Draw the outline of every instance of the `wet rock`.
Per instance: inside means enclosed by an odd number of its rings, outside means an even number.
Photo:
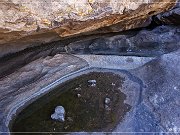
[[[55,112],[51,115],[51,117],[53,120],[57,120],[61,122],[64,122],[65,120],[65,110],[63,106],[58,106],[55,108]]]
[[[59,54],[54,57],[48,56],[41,58],[35,60],[30,62],[26,63],[26,65],[20,68],[15,72],[11,73],[5,77],[3,78],[1,75],[0,84],[0,93],[1,91],[0,97],[0,132],[5,131],[3,132],[8,132],[8,131],[5,125],[5,120],[10,121],[9,116],[6,120],[4,119],[8,114],[7,112],[11,111],[13,114],[15,113],[17,108],[13,109],[17,104],[22,103],[27,100],[25,99],[30,99],[34,96],[38,96],[42,94],[42,90],[44,92],[48,90],[47,87],[49,88],[58,84],[53,83],[58,80],[60,78],[79,70],[80,69],[85,67],[89,65],[86,64],[88,63],[83,60],[76,57],[64,54]],[[51,114],[48,114],[49,119]],[[16,67],[19,64],[15,64]],[[1,130],[1,128],[4,129],[6,130]],[[24,56],[25,58],[25,53]],[[17,62],[20,60],[16,61]]]
[[[109,99],[111,98],[105,98],[105,104],[109,104],[111,100]]]
[[[81,87],[77,87],[76,89],[75,87],[75,91],[81,91]]]
[[[111,83],[112,86],[115,86],[115,83]]]
[[[179,74],[179,62],[180,58],[178,47],[180,45],[179,38],[179,27],[160,26],[152,30],[143,30],[132,36],[123,36],[119,35],[110,39],[112,40],[114,44],[110,44],[109,40],[101,41],[99,42],[104,42],[106,47],[102,48],[103,43],[98,46],[100,44],[94,44],[90,47],[92,52],[98,51],[115,50],[123,50],[123,48],[119,48],[116,46],[121,45],[125,41],[132,51],[131,53],[125,53],[128,55],[132,54],[133,50],[136,53],[142,51],[143,53],[149,52],[157,53],[159,57],[154,58],[148,57],[145,58],[141,57],[134,57],[128,56],[120,57],[116,56],[107,58],[105,62],[105,56],[95,55],[97,56],[88,56],[92,63],[92,67],[97,66],[97,63],[101,63],[99,67],[105,67],[105,63],[111,68],[112,64],[116,63],[115,69],[122,68],[128,71],[127,63],[123,60],[127,61],[127,58],[133,58],[133,62],[127,62],[132,64],[130,72],[142,80],[143,92],[141,96],[141,100],[145,104],[138,104],[138,110],[135,106],[135,112],[132,112],[132,116],[136,119],[131,119],[132,123],[126,126],[126,130],[129,125],[135,125],[131,132],[140,131],[178,131],[180,125],[179,120],[180,113],[179,108],[180,103],[179,100]],[[87,63],[81,59],[76,57],[65,55],[48,56],[44,56],[32,62],[30,62],[25,66],[3,78],[0,81],[1,86],[0,89],[1,93],[0,98],[1,111],[3,115],[8,113],[3,110],[9,111],[8,109],[10,108],[20,101],[23,100],[41,89],[55,81],[60,77],[62,77],[74,71],[87,66]],[[10,59],[10,61],[1,64],[1,69],[8,67],[10,63],[16,59]],[[119,64],[117,60],[121,61],[126,66],[124,67]],[[109,106],[105,104],[105,107],[108,111]],[[161,116],[161,121],[154,117],[158,117]],[[24,52],[24,55],[20,55],[20,57],[27,55]],[[1,119],[2,125],[5,120]],[[121,40],[119,44],[117,39]],[[144,60],[148,58],[148,62]],[[131,94],[128,98],[132,98]],[[2,73],[5,70],[1,70]],[[134,78],[131,75],[130,78]],[[159,129],[163,127],[165,129]],[[98,50],[99,48],[103,50]],[[160,51],[161,57],[159,54]],[[171,54],[164,54],[169,53]]]
[[[105,110],[107,111],[111,111],[111,108],[107,105],[105,103]]]
[[[116,125],[116,123],[121,121],[127,113],[130,110],[131,106],[123,102],[126,100],[126,95],[119,90],[119,88],[123,83],[123,76],[127,74],[119,73],[120,74],[111,73],[111,70],[105,71],[100,71],[90,72],[64,83],[50,92],[39,100],[41,102],[36,101],[26,108],[16,117],[16,121],[13,125],[13,132],[22,131],[27,132],[32,130],[37,132],[44,131],[53,132],[55,127],[56,132],[72,132],[77,131],[75,132],[85,131],[89,132],[94,131],[105,131],[103,132],[111,131]],[[57,122],[59,118],[58,115],[62,113],[61,109],[56,109],[53,117],[54,121],[48,119],[47,116],[49,117],[49,113],[55,108],[53,106],[60,103],[65,108],[67,108],[66,113],[66,117],[64,122]],[[93,78],[98,82],[97,87],[92,88],[87,85],[87,81]],[[78,92],[73,90],[81,83],[81,94],[83,98],[79,99],[73,94],[78,94]],[[114,106],[104,108],[104,101],[106,97],[107,100],[112,99],[110,103]],[[118,84],[114,87],[114,91],[111,90],[112,87],[111,82],[115,82]],[[34,104],[36,106],[42,106],[39,108],[34,108]],[[37,121],[33,120],[38,117]],[[30,116],[25,118],[28,114]],[[43,115],[37,115],[37,113]],[[60,119],[62,121],[61,116]]]
[[[110,111],[111,109],[110,105],[109,105],[111,101],[110,98],[105,98],[105,102],[104,100],[105,104],[105,109],[106,111]]]
[[[73,122],[73,119],[71,117],[67,117],[67,121],[72,122]]]
[[[81,94],[77,94],[78,98],[82,97],[81,96]]]
[[[96,80],[88,80],[88,82],[89,86],[94,87],[96,86]]]

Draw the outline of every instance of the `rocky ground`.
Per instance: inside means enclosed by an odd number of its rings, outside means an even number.
[[[0,58],[0,132],[5,132],[9,131],[9,125],[12,118],[25,107],[55,87],[63,82],[76,77],[82,74],[94,71],[109,71],[120,74],[128,79],[123,85],[123,93],[125,93],[127,97],[125,102],[131,105],[132,107],[129,113],[125,116],[123,121],[116,126],[115,132],[125,132],[137,134],[142,134],[145,132],[154,132],[159,133],[166,132],[175,133],[180,132],[180,87],[179,83],[180,79],[180,29],[178,20],[179,14],[179,8],[178,5],[168,13],[163,13],[152,18],[152,23],[150,27],[123,32],[116,33],[100,34],[85,36],[86,35],[54,42],[35,47],[29,48],[16,53],[10,54]],[[154,24],[167,24],[163,26],[154,26]]]
[[[93,39],[93,42],[81,45],[82,41],[78,41],[79,46],[75,46],[76,42],[69,45],[70,46],[75,47],[75,54],[68,54],[63,51],[62,52],[66,54],[59,54],[62,51],[56,51],[52,56],[53,48],[47,49],[42,54],[42,49],[38,57],[27,51],[19,53],[12,59],[8,57],[6,61],[8,64],[0,66],[5,72],[1,72],[0,89],[1,93],[0,100],[1,112],[0,116],[1,122],[1,131],[8,131],[8,125],[13,115],[21,110],[22,107],[27,105],[51,89],[55,86],[64,81],[81,74],[103,68],[104,69],[110,69],[114,72],[120,72],[128,77],[132,83],[126,83],[123,85],[125,94],[128,97],[126,102],[132,105],[132,109],[125,118],[123,122],[117,125],[116,132],[180,132],[179,96],[180,92],[179,80],[180,76],[179,39],[180,36],[178,27],[161,26],[151,30],[144,30],[130,36],[128,35],[121,35],[103,38],[105,41],[101,40],[102,38]],[[13,63],[18,66],[12,69],[14,71],[9,71],[8,67]],[[120,42],[126,42],[128,41],[126,49],[116,49],[126,46]],[[140,52],[133,48],[141,46],[143,50]],[[101,51],[102,46],[99,41],[107,43]],[[92,46],[100,49],[96,49],[90,51],[85,48],[92,48]],[[106,47],[111,49],[108,53],[112,55],[107,55]],[[93,55],[99,52],[100,50],[102,55]],[[23,60],[29,56],[29,61],[25,61]],[[135,100],[139,100],[137,104],[133,104]],[[147,38],[136,38],[142,36]],[[145,46],[144,44],[148,44],[150,42],[149,46]],[[120,50],[114,53],[113,50]],[[133,41],[137,44],[132,45]],[[132,47],[130,52],[127,50]],[[127,56],[121,56],[126,53]],[[116,42],[116,46],[112,44]],[[56,44],[54,48],[58,48]],[[131,53],[135,56],[130,56]],[[74,49],[67,49],[72,51]],[[141,42],[138,45],[137,42]],[[127,36],[128,38],[123,38]],[[139,94],[137,95],[137,90]]]

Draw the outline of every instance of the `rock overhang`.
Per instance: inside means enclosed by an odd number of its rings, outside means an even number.
[[[11,2],[4,0],[0,2],[1,7],[0,12],[0,48],[1,55],[22,50],[28,47],[32,46],[36,46],[44,43],[48,43],[54,41],[61,40],[62,38],[74,36],[81,34],[105,33],[110,32],[116,32],[146,26],[151,22],[147,20],[151,17],[151,16],[167,10],[175,5],[176,0],[140,0],[136,1],[128,0],[119,1],[115,0],[82,0],[84,1],[76,0],[63,0],[59,1],[55,0],[51,1],[40,1],[22,0],[24,1],[12,0]],[[103,28],[103,31],[95,31],[100,28]],[[110,27],[115,24],[117,26]]]

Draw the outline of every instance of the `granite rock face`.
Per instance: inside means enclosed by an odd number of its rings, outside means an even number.
[[[104,32],[120,31],[145,26],[149,23],[148,18],[153,15],[167,10],[175,4],[176,0],[132,0],[123,0],[119,2],[115,0],[59,0],[48,1],[34,0],[13,0],[9,1],[5,0],[2,0],[0,4],[1,7],[0,12],[0,50],[1,56],[8,53],[17,51],[22,50],[30,46],[40,45],[40,44],[62,39],[63,37],[67,37],[83,33],[91,32],[100,28],[115,25],[117,25],[112,27],[104,28]]]
[[[160,24],[169,24],[173,25],[172,24],[176,25],[180,25],[180,0],[178,0],[177,4],[169,11],[162,13],[161,13],[154,17],[154,19],[153,19],[155,23]]]

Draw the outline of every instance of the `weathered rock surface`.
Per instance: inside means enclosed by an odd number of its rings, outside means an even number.
[[[125,55],[146,56],[156,56],[176,50],[180,45],[180,38],[179,27],[171,26],[159,26],[152,30],[149,30],[145,29],[135,33],[123,34],[114,36],[102,37],[91,39],[82,40],[70,43],[66,48],[66,52],[68,53],[75,54],[94,54],[99,55],[103,54],[110,55]]]
[[[173,25],[172,24],[176,25],[180,25],[180,0],[178,0],[178,1],[174,8],[169,11],[165,12],[166,13],[161,13],[154,17],[153,20],[155,23],[160,24],[169,24]]]
[[[140,27],[147,25],[149,17],[153,15],[169,9],[175,4],[176,0],[137,0],[139,1],[131,0],[123,0],[119,2],[115,0],[82,0],[59,0],[48,1],[34,0],[21,0],[23,1],[15,0],[1,0],[0,7],[1,5],[0,14],[0,52],[1,56],[8,53],[17,51],[22,50],[30,46],[40,45],[40,44],[62,39],[62,37],[66,37],[92,31],[106,26],[115,25],[111,27],[103,28],[104,32],[120,31]],[[100,31],[96,31],[96,33]]]
[[[125,82],[123,86],[124,92],[127,96],[126,103],[130,104],[133,108],[129,114],[125,117],[123,122],[118,125],[115,131],[120,132],[126,131],[127,132],[174,132],[179,131],[180,127],[179,110],[180,95],[179,90],[180,66],[179,50],[180,43],[179,39],[180,35],[179,27],[171,26],[161,26],[151,30],[143,30],[139,32],[123,35],[97,37],[65,44],[58,42],[41,48],[33,48],[30,50],[26,50],[11,56],[0,59],[0,131],[8,131],[8,123],[12,116],[20,107],[30,103],[29,101],[33,99],[31,102],[38,98],[52,88],[51,86],[55,84],[60,77],[66,79],[67,76],[76,74],[85,69],[90,67],[95,68],[100,68],[113,69],[113,72],[122,72],[130,81]],[[126,56],[112,56],[114,55],[128,55]],[[68,54],[58,54],[60,53],[70,53]],[[106,54],[111,54],[111,56],[107,56]],[[71,53],[77,54],[73,56]]]
[[[12,73],[29,63],[36,60],[40,58],[42,59],[48,56],[55,56],[56,54],[63,53],[78,55],[81,55],[77,57],[82,57],[87,60],[91,65],[92,61],[97,67],[103,65],[109,67],[113,67],[117,68],[119,64],[125,68],[129,69],[133,65],[134,67],[139,64],[143,64],[144,60],[143,61],[139,61],[130,57],[124,57],[119,60],[117,56],[110,56],[102,57],[101,55],[137,56],[149,56],[153,57],[163,55],[161,54],[169,53],[176,50],[180,47],[180,38],[179,27],[171,26],[160,26],[152,30],[148,30],[146,29],[139,31],[127,33],[121,33],[121,35],[106,35],[87,37],[84,39],[78,38],[74,38],[77,40],[66,40],[57,42],[50,44],[45,45],[41,47],[33,47],[35,48],[25,50],[20,52],[0,59],[0,78]],[[106,64],[107,60],[111,60],[111,64]],[[88,54],[94,54],[92,55],[86,55]]]
[[[55,111],[51,116],[52,119],[55,120],[62,122],[66,121],[65,120],[65,110],[63,106],[57,106],[55,109]]]
[[[142,97],[143,101],[140,109],[140,105],[139,108],[136,114],[136,118],[137,127],[138,128],[142,127],[142,131],[147,131],[145,132],[154,131],[158,131],[159,127],[161,131],[168,132],[179,133],[180,131],[180,107],[179,109],[180,103],[180,86],[179,82],[180,78],[180,50],[176,51],[162,56],[133,71],[133,74],[140,78],[143,82],[145,86],[143,92]],[[142,107],[148,111],[144,112],[140,112],[143,110],[140,110]],[[135,131],[139,131],[141,130],[137,130]]]
[[[96,80],[89,80],[88,82],[89,86],[94,87],[96,86]]]
[[[29,99],[37,97],[43,93],[44,93],[54,85],[58,79],[63,78],[65,79],[67,75],[69,75],[72,73],[88,66],[87,62],[82,59],[69,55],[63,54],[65,55],[59,54],[58,54],[53,57],[49,56],[42,58],[37,59],[27,64],[26,65],[15,72],[7,76],[0,79],[0,127],[0,131],[8,131],[2,127],[2,126],[6,124],[4,117],[10,117],[6,115],[10,112],[16,112],[16,109],[29,100]],[[25,101],[24,103],[22,102]]]
[[[132,109],[127,115],[122,123],[120,123],[114,131],[119,132],[180,132],[179,121],[180,121],[179,116],[179,97],[180,95],[179,90],[180,88],[179,83],[180,73],[179,69],[180,61],[179,54],[180,50],[178,50],[169,54],[165,54],[160,57],[157,57],[146,63],[137,67],[126,70],[120,71],[123,77],[131,79],[131,81],[127,81],[123,86],[123,93],[127,94],[127,98],[126,102],[132,106]],[[10,89],[6,89],[7,96],[5,96],[9,98],[1,98],[0,106],[2,110],[0,112],[3,114],[0,114],[1,121],[0,125],[2,126],[0,131],[5,131],[5,122],[9,120],[10,117],[6,116],[8,114],[12,114],[11,109],[16,106],[18,109],[18,103],[23,101],[27,103],[29,95],[32,95],[38,91],[31,90],[30,86],[36,86],[40,84],[44,84],[49,78],[43,82],[39,81],[22,87],[18,90],[15,89],[15,86],[16,82],[13,82],[14,78],[8,79],[12,81],[12,83],[8,85],[14,88],[14,92]],[[132,59],[136,58],[140,60],[145,57],[137,57],[133,56]],[[120,72],[114,68],[113,68],[112,72]],[[60,69],[59,74],[61,74],[65,71]],[[4,83],[7,79],[5,78],[1,79]],[[126,56],[119,56],[119,60],[121,60],[121,57],[128,57]],[[107,63],[111,63],[111,60],[105,62]],[[5,87],[1,87],[1,92]],[[74,59],[72,55],[70,60]],[[103,64],[100,68],[104,68]],[[2,86],[6,86],[2,82]],[[27,88],[23,90],[23,87]],[[13,94],[13,97],[9,96]],[[53,67],[52,68],[50,71],[52,71]],[[120,70],[120,64],[119,67]]]

